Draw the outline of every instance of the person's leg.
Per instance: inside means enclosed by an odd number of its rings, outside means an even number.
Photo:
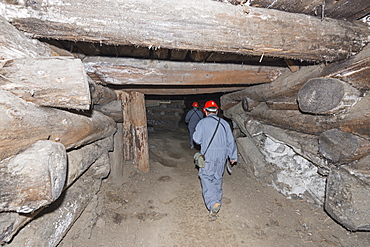
[[[204,200],[206,206],[209,211],[209,220],[212,221],[216,220],[218,216],[217,214],[221,207],[222,201],[222,179],[224,168],[224,157],[222,152],[210,152],[211,155],[207,155],[205,167],[200,169],[198,174],[201,180],[202,188],[202,192]]]
[[[209,221],[213,221],[217,220],[218,216],[218,213],[221,207],[222,194],[222,190],[221,186],[222,182],[218,179],[207,176],[203,176],[201,179],[202,187],[202,192],[204,200],[206,206],[209,211]]]
[[[194,143],[193,138],[192,138],[195,131],[195,128],[193,128],[189,126],[188,130],[189,128],[190,140],[190,146],[193,150],[194,146]]]
[[[202,193],[205,205],[209,211],[212,207],[213,195],[213,189],[212,180],[213,180],[210,176],[204,175],[201,176]]]

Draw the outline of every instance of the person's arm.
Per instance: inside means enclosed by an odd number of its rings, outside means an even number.
[[[231,164],[235,164],[233,163],[237,162],[237,149],[236,145],[235,140],[232,133],[231,129],[228,124],[226,130],[227,146],[229,154],[228,152],[228,154],[230,161]]]
[[[197,122],[199,123],[196,126],[195,131],[192,138],[193,138],[193,141],[198,144],[201,145],[202,141],[202,126],[201,122]]]
[[[189,123],[191,114],[189,113],[192,111],[188,111],[187,115],[186,113],[185,122],[188,123]]]

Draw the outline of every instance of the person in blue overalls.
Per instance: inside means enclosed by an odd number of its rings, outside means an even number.
[[[201,180],[203,198],[206,206],[209,211],[209,220],[214,222],[218,217],[218,213],[222,204],[222,179],[227,159],[229,158],[231,164],[237,163],[237,150],[235,142],[229,123],[217,116],[219,108],[215,102],[211,100],[205,103],[203,110],[207,116],[197,124],[193,137],[194,142],[201,145],[201,153],[204,154],[205,160],[205,164],[204,168],[199,168],[198,174]]]
[[[188,128],[190,136],[190,146],[193,150],[194,146],[194,143],[192,137],[195,130],[195,128],[199,121],[204,118],[203,112],[198,109],[199,107],[199,106],[198,102],[193,102],[192,106],[193,108],[187,113],[185,117],[185,121],[188,125]]]

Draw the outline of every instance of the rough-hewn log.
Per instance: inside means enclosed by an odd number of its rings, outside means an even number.
[[[236,93],[232,93],[230,94],[226,94],[220,97],[220,102],[222,111],[223,110],[227,110],[232,107],[236,105],[240,102],[242,102],[242,106],[244,111],[250,111],[260,103],[261,102],[255,101],[241,94]]]
[[[370,94],[367,94],[355,105],[349,110],[347,114],[340,116],[339,121],[332,126],[341,130],[347,132],[364,137],[370,141]]]
[[[242,102],[238,102],[233,106],[229,108],[228,109],[223,111],[223,115],[228,118],[231,119],[235,116],[239,115],[244,117],[245,113],[244,107]]]
[[[26,3],[2,3],[2,7],[4,16],[21,30],[31,33],[36,37],[40,37],[75,41],[102,42],[109,44],[133,44],[138,46],[207,51],[230,52],[249,55],[280,57],[313,61],[332,61],[346,58],[350,55],[359,51],[368,40],[369,29],[364,25],[327,18],[323,20],[311,16],[300,14],[294,14],[275,10],[250,7],[246,9],[213,1],[195,1],[190,5],[186,0],[178,1],[172,5],[175,12],[168,11],[168,1],[158,1],[154,4],[142,4],[134,0],[127,1],[118,5],[111,1],[99,1],[67,0],[62,4],[50,2],[45,6],[34,4],[31,9]],[[19,17],[19,12],[24,13],[25,18]],[[178,9],[182,9],[179,16]],[[114,24],[109,24],[114,20]]]
[[[309,79],[321,77],[336,77],[351,84],[354,87],[364,92],[368,86],[367,73],[367,69],[361,69],[363,68],[367,68],[366,62],[370,55],[370,46],[366,46],[360,53],[343,62],[333,63],[327,66],[320,65],[301,67],[298,72],[293,73],[289,71],[284,72],[279,78],[272,82],[267,84],[248,86],[243,90],[224,95],[221,98],[221,103],[223,97],[228,97],[229,101],[241,99],[244,97],[257,101],[265,102],[269,101],[274,102],[292,102],[296,101],[297,95],[299,90]],[[348,70],[355,72],[353,74],[349,73],[341,73]],[[352,65],[354,69],[352,70]],[[351,77],[353,75],[353,80]]]
[[[143,94],[135,92],[130,92],[131,121],[134,127],[134,134],[133,132],[136,161],[138,168],[144,171],[149,171],[149,150],[148,143],[147,122],[145,104],[145,99]]]
[[[354,63],[351,65],[333,73],[328,75],[328,77],[338,78],[349,83],[350,84],[354,87],[360,90],[365,91],[366,91],[370,89],[370,84],[368,78],[370,77],[370,54],[368,54],[369,57],[363,59],[359,61]]]
[[[263,155],[260,150],[256,147],[256,145],[254,141],[250,136],[245,136],[247,137],[242,137],[236,138],[236,143],[239,151],[242,157],[246,162],[252,169],[254,176],[260,179],[265,179],[265,177],[269,175],[266,171],[266,167],[265,166],[266,162]]]
[[[78,177],[83,179],[90,176],[93,178],[100,179],[106,177],[110,171],[108,156],[108,151],[112,151],[113,145],[113,139],[111,137],[100,140],[76,150],[69,151],[67,154],[68,158],[68,171],[66,180],[64,187],[64,191],[73,183],[72,190],[76,188],[75,185],[81,183],[80,179],[76,181]],[[0,243],[11,241],[13,235],[27,223],[37,216],[42,208],[32,213],[24,214],[20,214],[12,212],[4,212],[0,213]],[[60,197],[63,199],[59,199],[50,205],[51,208],[58,207],[58,201],[65,200],[63,196]],[[63,234],[66,232],[60,232],[57,234]],[[84,175],[87,169],[87,175]],[[83,186],[89,186],[88,184]],[[77,205],[78,208],[81,205]],[[84,210],[82,208],[78,210]]]
[[[336,163],[351,162],[360,158],[370,153],[370,141],[350,133],[341,131],[336,129],[332,129],[322,133],[319,138],[319,150],[322,155],[326,158]]]
[[[36,40],[32,40],[28,38],[5,20],[2,14],[0,14],[0,60],[6,60],[18,58],[31,57],[35,58],[44,56],[45,57],[52,57],[53,54],[49,47]]]
[[[111,118],[107,117],[101,113],[94,111],[87,116],[81,114],[77,114],[53,108],[40,107],[32,103],[28,103],[9,92],[0,90],[0,160],[9,157],[26,149],[38,140],[50,140],[60,142],[68,149],[74,148],[112,135],[115,130],[115,123]]]
[[[122,124],[123,132],[123,136],[122,140],[123,144],[123,150],[124,160],[126,161],[130,161],[134,159],[134,148],[135,148],[134,144],[133,129],[133,125],[131,121],[131,115],[130,98],[130,94],[126,92],[117,90],[116,92],[117,94],[118,99],[121,100],[122,106],[123,123]]]
[[[154,60],[148,60],[124,58],[98,57],[88,57],[83,60],[86,70],[90,73],[95,73],[105,84],[124,85],[155,85],[178,86],[201,85],[215,86],[216,85],[237,85],[256,84],[270,82],[274,80],[280,75],[282,70],[275,67],[267,67],[232,64],[198,63],[181,62]]]
[[[239,150],[243,158],[251,167],[255,176],[263,180],[268,174],[266,171],[265,160],[263,155],[260,150],[257,146],[254,140],[247,129],[245,127],[245,121],[242,115],[236,114],[232,116],[233,121],[237,124],[242,133],[244,133],[245,137],[236,138],[236,142]]]
[[[296,100],[297,94],[299,90],[308,80],[312,78],[321,76],[323,68],[323,65],[316,65],[314,66],[308,66],[300,68],[300,70],[294,73],[288,70],[286,71],[274,81],[270,83],[250,86],[240,91],[231,93],[226,95],[229,99],[240,99],[244,97],[247,97],[253,100],[262,102],[271,101],[293,102]],[[224,94],[221,98],[226,96]]]
[[[19,213],[29,213],[38,209],[51,203],[59,197],[63,189],[65,183],[67,170],[67,157],[65,148],[62,144],[46,140],[44,141],[38,141],[26,150],[12,158],[4,160],[0,162],[0,211],[15,211]]]
[[[370,171],[369,167],[370,161],[370,155],[368,155],[361,158],[355,162],[354,162],[349,165],[344,165],[340,167],[346,170],[351,174],[357,177],[363,181],[368,184],[370,184]]]
[[[62,194],[60,198],[39,214],[37,218],[34,219],[22,229],[17,234],[11,242],[6,245],[12,247],[40,246],[49,247],[57,246],[60,241],[84,210],[95,195],[99,191],[101,184],[101,179],[107,176],[109,171],[109,160],[107,152],[101,156],[88,171],[81,176],[71,187]]]
[[[300,110],[304,112],[318,114],[338,114],[349,109],[354,105],[360,100],[361,92],[356,89],[350,85],[338,79],[332,78],[314,78],[307,81],[300,89],[298,93],[298,101]]]
[[[102,83],[100,79],[95,76],[95,75],[90,73],[88,79],[92,101],[93,104],[106,104],[114,100],[117,100],[117,96],[114,90],[111,89],[105,86],[100,85]],[[100,84],[96,83],[97,80]]]
[[[333,116],[334,117],[326,116],[315,116],[307,114],[303,114],[296,110],[275,110],[271,109],[264,103],[260,103],[257,107],[248,114],[253,118],[257,120],[267,124],[285,129],[293,130],[304,133],[317,135],[330,128],[331,124],[333,124],[337,119]]]
[[[107,154],[108,152],[113,150],[113,136],[111,136],[84,146],[67,152],[68,160],[68,169],[65,187],[66,188],[68,187],[87,170],[88,170],[91,165],[100,158],[103,154]]]
[[[286,129],[294,130],[305,133],[310,134],[318,135],[327,130],[335,128],[357,135],[370,140],[370,95],[366,95],[353,107],[345,114],[337,116],[335,115],[319,115],[303,114],[299,111],[295,110],[275,110],[271,109],[264,103],[260,103],[255,109],[248,113],[251,117],[268,124]]]
[[[14,235],[28,222],[38,214],[42,209],[40,209],[35,212],[28,214],[19,214],[15,212],[0,212],[0,244],[2,244],[11,241],[13,236]]]
[[[339,223],[347,229],[351,231],[357,231],[361,230],[368,231],[370,230],[370,220],[369,216],[370,206],[370,189],[369,185],[347,171],[341,168],[337,169],[333,168],[328,176],[327,181],[325,204],[324,206],[327,213]]]
[[[113,119],[114,121],[118,123],[122,123],[123,122],[122,109],[122,104],[120,100],[115,100],[103,105],[94,105],[94,109]]]
[[[252,6],[267,8],[272,9],[276,9],[296,13],[302,13],[317,16],[320,18],[329,17],[337,19],[355,20],[364,16],[369,13],[370,9],[370,4],[361,0],[355,0],[349,1],[343,0],[333,1],[311,0],[278,0],[280,1],[272,0],[252,0],[248,3]]]
[[[5,65],[0,70],[0,89],[9,91],[28,102],[32,102],[41,106],[47,106],[73,109],[86,110],[90,110],[91,101],[89,87],[84,67],[80,59],[66,58],[62,56],[57,58],[26,58],[7,61]]]

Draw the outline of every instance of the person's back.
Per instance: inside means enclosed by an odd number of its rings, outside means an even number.
[[[204,118],[203,112],[202,112],[198,109],[199,105],[196,101],[192,105],[193,109],[189,110],[185,117],[185,121],[188,125],[188,128],[190,136],[190,144],[191,148],[194,148],[194,145],[192,137],[196,127],[199,121]]]
[[[201,120],[197,129],[198,130],[197,134],[200,133],[201,135],[201,143],[210,143],[210,141],[216,128],[217,127],[217,133],[215,134],[211,144],[207,150],[212,150],[225,149],[230,145],[231,145],[230,141],[234,141],[232,137],[232,134],[229,123],[215,114],[211,114],[205,118]],[[206,149],[208,147],[202,144],[202,148]],[[201,150],[202,153],[206,150]],[[220,121],[218,128],[218,121]],[[198,136],[198,142],[200,140]]]

